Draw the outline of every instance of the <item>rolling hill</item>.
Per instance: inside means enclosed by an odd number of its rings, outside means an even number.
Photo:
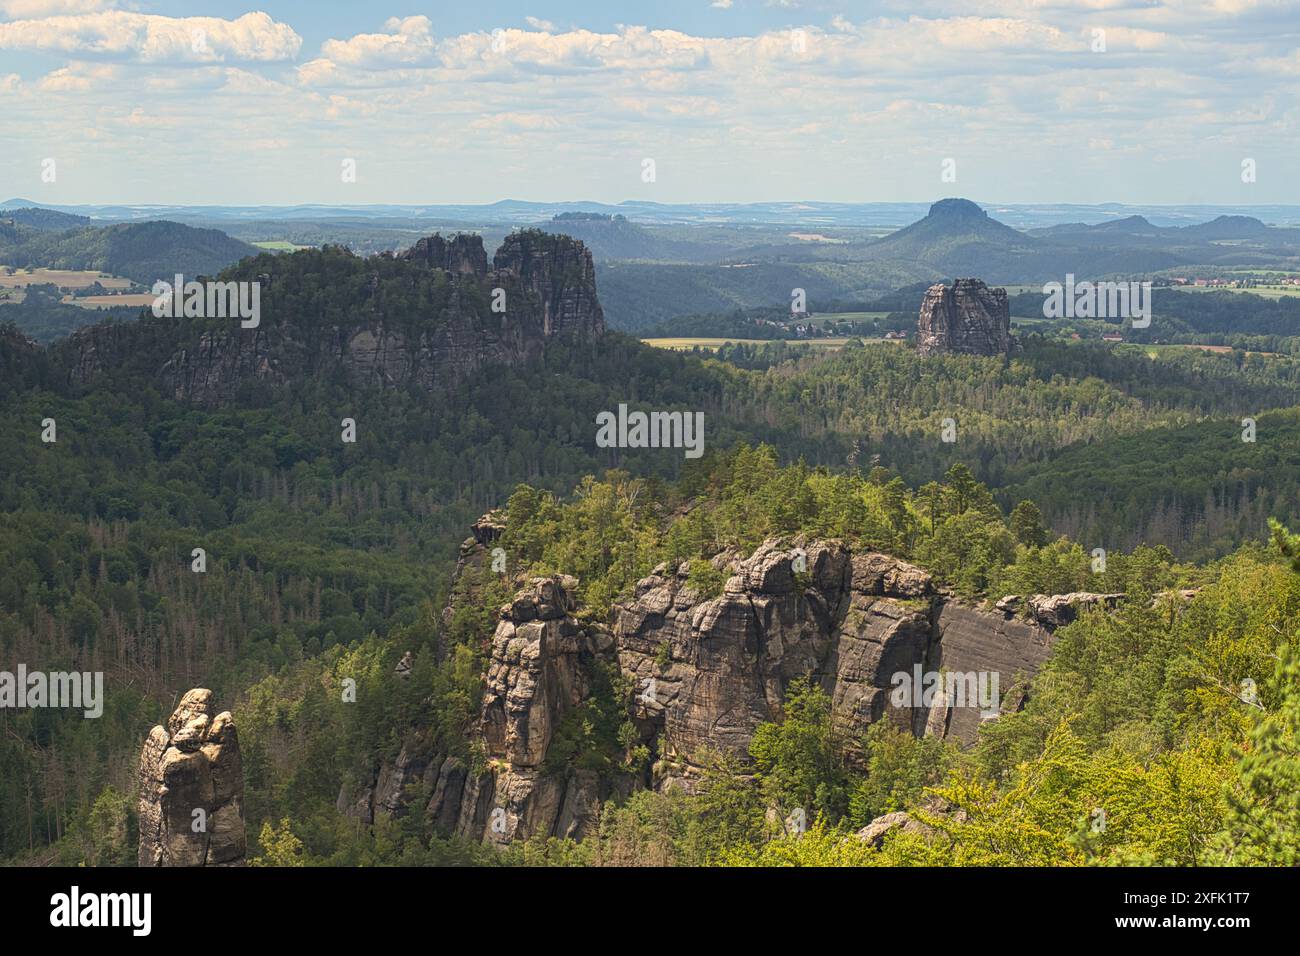
[[[174,222],[162,221],[81,227],[58,232],[19,223],[7,225],[0,219],[0,263],[21,268],[32,267],[79,270],[95,270],[126,277],[145,285],[178,273],[188,276],[211,275],[247,256],[257,255],[261,250],[213,229],[197,229]]]

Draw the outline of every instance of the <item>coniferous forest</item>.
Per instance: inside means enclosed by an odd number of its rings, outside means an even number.
[[[742,0],[678,3],[483,0],[477,5],[0,0],[0,878],[0,911],[10,928],[204,945],[344,945],[472,926],[489,946],[552,945],[604,917],[641,945],[697,945],[775,924],[879,948],[1173,930],[1286,934],[1300,849],[1300,193],[1295,176],[1298,40],[1294,2],[933,0],[914,5]]]

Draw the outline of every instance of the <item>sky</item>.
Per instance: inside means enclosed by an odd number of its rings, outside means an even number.
[[[22,197],[45,203],[329,204],[595,200],[604,202],[925,201],[955,195],[995,202],[1300,203],[1300,0],[518,0],[440,0],[436,3],[222,0],[123,3],[112,0],[0,0],[0,199]]]

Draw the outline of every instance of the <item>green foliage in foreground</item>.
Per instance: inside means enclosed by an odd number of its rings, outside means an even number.
[[[1116,611],[1089,613],[1059,632],[1053,656],[1034,681],[1025,708],[984,726],[976,746],[966,751],[880,723],[856,739],[833,720],[825,691],[802,680],[791,685],[780,718],[757,729],[746,761],[699,753],[705,771],[692,792],[640,790],[606,805],[596,834],[581,843],[540,837],[497,851],[438,838],[417,814],[364,830],[345,824],[322,802],[314,819],[291,821],[307,847],[299,859],[310,864],[348,861],[525,865],[1256,865],[1294,864],[1300,821],[1300,578],[1275,551],[1252,545],[1206,569],[1178,567],[1161,548],[1111,556],[1105,573],[1093,574],[1084,553],[1066,540],[1026,546],[1035,524],[1027,507],[1012,532],[983,488],[958,469],[935,489],[907,491],[883,474],[861,480],[768,465],[768,453],[758,448],[685,480],[697,507],[682,511],[670,494],[652,505],[625,474],[588,484],[567,504],[522,488],[512,500],[507,543],[543,568],[582,560],[588,596],[618,596],[644,565],[672,556],[694,561],[718,546],[749,546],[768,533],[836,534],[859,543],[884,539],[957,572],[957,580],[1069,582],[1129,593]],[[601,772],[625,772],[640,765],[612,725],[593,749],[578,740],[567,757],[602,754]],[[643,546],[631,563],[582,548],[611,526]],[[879,815],[906,811],[913,823],[890,831],[878,847],[862,842],[856,832]],[[284,834],[271,826],[267,859],[284,844]],[[1006,553],[978,544],[1000,534],[1009,538]],[[1200,587],[1189,601],[1166,591],[1174,585]],[[983,568],[973,579],[962,577],[973,563]]]
[[[339,812],[339,787],[360,786],[377,765],[413,741],[481,768],[466,733],[476,719],[491,612],[505,597],[500,580],[485,572],[465,576],[448,620],[427,603],[375,633],[287,657],[240,696],[236,709],[245,758],[250,857],[264,865],[502,864],[541,865],[976,865],[1275,864],[1295,862],[1300,684],[1296,634],[1300,621],[1300,577],[1277,550],[1252,545],[1209,567],[1181,567],[1160,547],[1109,555],[1105,570],[1093,570],[1088,552],[1067,539],[1048,540],[1030,504],[1007,515],[965,466],[952,466],[942,480],[912,490],[882,468],[865,476],[836,474],[801,464],[779,467],[772,449],[742,447],[730,456],[703,460],[672,487],[617,473],[583,482],[568,500],[523,485],[511,496],[504,545],[516,570],[577,573],[588,613],[599,616],[660,561],[688,561],[701,589],[717,585],[708,557],[727,547],[745,551],[769,536],[832,537],[910,557],[973,599],[1014,592],[1095,589],[1129,594],[1116,612],[1088,614],[1059,633],[1053,656],[1031,686],[1027,707],[984,727],[978,745],[966,752],[878,724],[856,740],[832,720],[826,694],[814,684],[794,682],[780,718],[758,729],[746,761],[697,754],[706,771],[693,792],[640,790],[606,805],[596,834],[581,844],[537,837],[501,852],[440,837],[423,811],[428,794],[412,793],[411,813],[367,827]],[[550,770],[582,769],[624,782],[644,772],[647,755],[627,731],[619,675],[593,670],[590,702],[560,729]],[[131,861],[134,812],[121,787],[102,777],[54,845],[63,859],[110,865]],[[876,816],[902,810],[915,822],[870,847],[854,834]],[[313,621],[352,604],[323,594]],[[344,678],[358,681],[357,704],[339,703]],[[408,650],[414,661],[409,678],[396,677],[393,665]],[[0,797],[19,807],[22,795],[8,776]],[[1200,587],[1189,602],[1164,592],[1173,587]],[[1276,544],[1293,553],[1293,536],[1279,527]],[[140,716],[127,710],[113,718],[130,728]],[[98,605],[91,588],[82,607],[88,617]],[[96,579],[111,587],[110,566]]]

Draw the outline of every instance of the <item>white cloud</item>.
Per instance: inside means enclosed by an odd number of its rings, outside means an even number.
[[[37,89],[44,93],[85,92],[113,81],[119,74],[117,68],[109,64],[79,64],[54,71],[42,78],[37,84]]]
[[[473,129],[506,130],[516,131],[527,130],[551,130],[558,129],[560,124],[553,116],[534,113],[500,113],[481,117],[470,124]]]
[[[60,14],[77,14],[94,12],[115,6],[114,0],[0,0],[0,14],[11,19],[40,18]]]
[[[0,49],[39,51],[152,63],[247,61],[275,62],[290,59],[298,53],[302,40],[295,31],[262,12],[248,13],[234,20],[206,17],[176,18],[114,10],[102,12],[0,23]]]
[[[412,16],[404,19],[392,18],[383,25],[389,33],[359,34],[345,41],[331,39],[322,44],[321,58],[336,64],[365,67],[383,66],[393,64],[413,64],[430,61],[435,50],[430,21],[426,16]]]
[[[533,17],[527,27],[438,35],[428,16],[392,17],[372,32],[339,35],[294,63],[301,42],[291,29],[261,14],[212,22],[206,57],[190,52],[190,29],[205,18],[148,17],[112,11],[0,24],[0,48],[64,51],[68,62],[42,76],[0,75],[4,111],[38,140],[74,152],[79,137],[88,145],[82,163],[150,184],[139,146],[151,125],[171,130],[177,146],[165,169],[186,169],[186,184],[221,183],[231,195],[275,189],[261,201],[380,201],[593,195],[602,198],[819,198],[933,198],[940,156],[959,158],[962,194],[1012,200],[1027,181],[1060,199],[1059,188],[1096,178],[1098,191],[1145,176],[1169,201],[1192,194],[1170,170],[1177,161],[1234,170],[1240,160],[1211,155],[1220,146],[1263,157],[1294,152],[1300,57],[1285,29],[1260,29],[1258,18],[1278,15],[1268,0],[1149,4],[1136,0],[890,0],[898,13],[861,19],[828,15],[800,27],[717,37],[635,25],[604,31],[564,27]],[[336,196],[338,157],[358,157],[363,183]],[[638,178],[644,156],[658,159],[659,183],[652,188]],[[1108,53],[1090,52],[1092,25],[1105,26]],[[248,20],[247,37],[232,30]]]

